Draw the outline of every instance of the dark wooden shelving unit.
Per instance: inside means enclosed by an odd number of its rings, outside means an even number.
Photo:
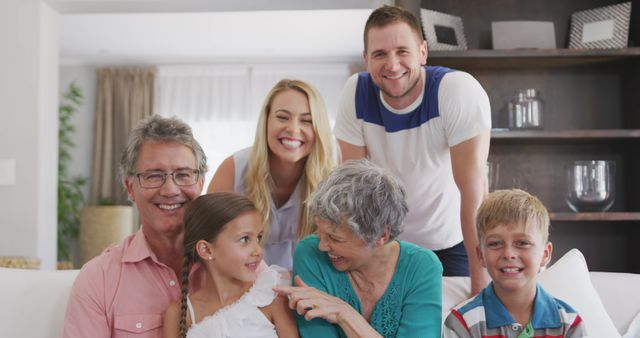
[[[560,140],[569,139],[602,139],[604,140],[626,138],[631,139],[640,139],[640,129],[592,129],[588,130],[492,130],[491,135],[492,139],[536,139],[540,138],[545,139],[555,139]]]
[[[489,160],[499,164],[498,188],[522,187],[540,198],[551,212],[551,239],[554,243],[554,256],[559,257],[573,247],[580,249],[593,269],[603,271],[619,271],[640,273],[640,249],[636,248],[635,239],[640,238],[640,121],[640,47],[600,50],[567,49],[571,15],[577,11],[601,7],[623,2],[618,0],[574,0],[552,1],[490,0],[420,0],[421,7],[454,15],[462,18],[468,51],[429,51],[427,63],[466,71],[475,77],[487,92],[492,108],[492,126],[501,130],[493,130]],[[564,200],[566,185],[566,165],[577,160],[612,160],[616,162],[616,199],[611,209],[603,213],[573,213]],[[528,21],[550,21],[554,22],[557,49],[492,50],[491,21]],[[519,89],[536,88],[544,105],[544,130],[508,130],[508,103]],[[629,40],[640,46],[640,0],[633,0]]]
[[[603,50],[567,49],[532,49],[510,50],[482,50],[478,49],[462,51],[434,51],[429,54],[429,58],[432,62],[446,67],[467,69],[468,68],[501,69],[524,68],[548,68],[571,67],[590,66],[628,61],[640,56],[640,47]]]
[[[572,143],[595,142],[623,142],[640,140],[640,129],[599,129],[577,130],[508,130],[502,129],[498,130],[494,129],[491,133],[492,143],[519,142],[538,142],[555,143],[559,142]]]
[[[551,212],[549,214],[551,221],[583,222],[586,221],[612,221],[616,222],[623,221],[640,221],[640,212],[582,212],[578,213],[564,212]]]

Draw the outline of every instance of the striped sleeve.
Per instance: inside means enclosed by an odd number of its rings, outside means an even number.
[[[575,314],[575,317],[572,322],[568,327],[568,329],[563,337],[568,338],[574,338],[587,337],[587,335],[586,328],[584,322],[581,317],[577,314]]]
[[[463,317],[459,312],[454,309],[447,317],[444,323],[443,331],[443,338],[470,338],[470,332],[468,327]]]
[[[568,338],[573,338],[588,337],[587,333],[586,326],[581,316],[568,304],[560,299],[554,298],[558,305],[558,312],[560,316],[561,320],[563,324],[563,337]]]

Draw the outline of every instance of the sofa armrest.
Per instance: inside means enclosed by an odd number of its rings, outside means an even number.
[[[0,319],[0,325],[3,337],[61,337],[63,322],[70,290],[79,270],[49,271],[27,270],[0,268]]]

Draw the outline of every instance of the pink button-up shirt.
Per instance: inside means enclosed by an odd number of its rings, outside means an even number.
[[[84,265],[73,285],[70,295],[65,316],[63,338],[112,337],[162,337],[163,332],[162,328],[164,312],[171,303],[180,297],[180,282],[172,269],[157,260],[156,256],[151,250],[143,233],[140,231],[126,238],[122,244],[109,249]],[[200,269],[194,268],[190,274],[190,290],[202,281]]]

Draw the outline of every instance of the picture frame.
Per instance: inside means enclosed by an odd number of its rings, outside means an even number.
[[[617,4],[593,9],[579,11],[572,14],[571,19],[571,26],[569,44],[568,48],[575,49],[605,49],[624,48],[628,46],[628,39],[631,10],[631,2]]]
[[[428,49],[436,51],[441,50],[467,50],[467,43],[464,31],[463,22],[461,18],[453,15],[427,9],[421,9],[420,13],[424,34],[427,44]]]

